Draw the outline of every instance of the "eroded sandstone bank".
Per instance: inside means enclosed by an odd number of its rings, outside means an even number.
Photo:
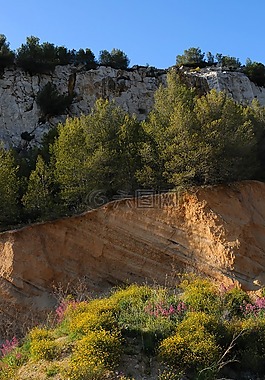
[[[0,288],[2,300],[28,307],[32,304],[39,309],[51,305],[50,294],[54,284],[66,284],[84,276],[92,290],[104,290],[107,286],[123,282],[134,282],[153,281],[163,284],[167,281],[175,280],[179,273],[190,270],[205,274],[217,280],[228,284],[239,282],[245,289],[254,290],[265,284],[265,184],[253,180],[232,185],[201,188],[195,189],[191,192],[179,194],[175,193],[161,195],[145,200],[123,200],[107,204],[100,208],[80,215],[50,222],[32,225],[21,229],[0,234]]]

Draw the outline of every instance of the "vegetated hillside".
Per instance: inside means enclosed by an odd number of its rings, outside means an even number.
[[[264,345],[265,328],[264,321],[265,300],[264,293],[250,295],[235,286],[228,287],[215,283],[211,280],[190,275],[183,275],[180,284],[174,287],[164,286],[132,285],[123,289],[119,288],[111,292],[108,297],[97,299],[88,298],[84,290],[75,298],[69,295],[61,301],[44,325],[34,327],[23,339],[12,338],[1,345],[0,372],[0,380],[44,380],[50,378],[57,380],[178,380],[215,380],[220,378],[239,379],[260,379],[265,373],[264,360],[265,356]]]
[[[178,274],[187,271],[195,271],[209,276],[228,285],[239,283],[244,289],[257,290],[265,284],[264,267],[265,232],[264,227],[265,210],[264,206],[265,192],[265,184],[253,180],[231,185],[222,185],[214,187],[196,188],[192,192],[172,193],[151,197],[117,201],[81,215],[45,223],[38,224],[0,234],[1,276],[1,300],[13,305],[14,311],[17,304],[25,315],[31,307],[36,311],[53,306],[50,296],[55,284],[65,286],[79,278],[85,277],[87,284],[91,290],[102,291],[112,285],[129,282],[173,283],[177,280]]]

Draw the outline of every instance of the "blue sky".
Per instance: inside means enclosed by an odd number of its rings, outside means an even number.
[[[12,49],[16,49],[25,41],[27,36],[33,35],[39,37],[41,42],[47,41],[59,45],[63,45],[70,49],[90,48],[97,57],[100,50],[118,48],[124,51],[131,60],[131,65],[137,64],[142,65],[148,64],[160,68],[165,68],[175,64],[175,57],[190,47],[200,47],[203,52],[221,53],[239,58],[243,64],[248,56],[254,61],[265,63],[265,49],[264,45],[265,33],[265,0],[259,0],[179,0],[87,0],[23,0],[1,1],[0,26],[0,32],[6,35]]]

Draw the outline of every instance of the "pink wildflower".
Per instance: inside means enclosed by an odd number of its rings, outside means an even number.
[[[13,337],[12,340],[6,340],[5,343],[3,343],[0,349],[2,356],[3,357],[4,357],[10,353],[14,348],[18,346],[19,342],[17,338],[15,337]]]

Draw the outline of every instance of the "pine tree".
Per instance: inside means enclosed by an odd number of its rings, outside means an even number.
[[[0,145],[0,229],[9,224],[15,224],[18,220],[19,215],[18,202],[19,181],[17,176],[18,168],[15,163],[12,151],[6,151],[2,145]]]
[[[54,203],[53,198],[51,193],[52,189],[52,177],[51,173],[49,169],[45,163],[42,157],[39,155],[36,162],[36,168],[31,173],[28,181],[28,185],[27,190],[22,199],[22,202],[29,217],[34,220],[37,218],[39,219],[41,218],[45,219],[48,215],[51,217],[54,213]]]

